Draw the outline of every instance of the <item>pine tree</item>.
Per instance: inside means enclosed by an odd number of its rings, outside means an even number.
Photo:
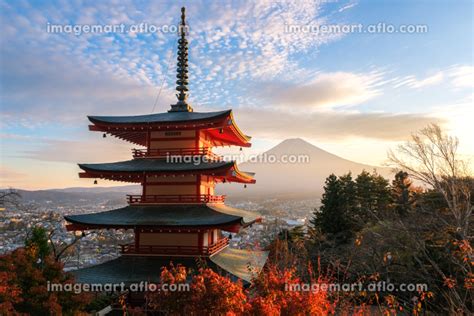
[[[39,258],[42,260],[47,256],[51,254],[51,248],[49,244],[48,235],[46,229],[42,227],[38,226],[34,226],[28,235],[27,239],[25,241],[25,247],[36,247],[38,251]]]
[[[373,210],[377,216],[381,216],[383,212],[385,212],[389,207],[391,200],[391,193],[389,183],[389,181],[374,171],[372,175],[374,188],[374,195],[376,200],[375,203],[375,209]]]
[[[408,173],[403,171],[399,171],[395,176],[395,178],[392,182],[391,190],[392,206],[399,216],[405,216],[410,209],[411,211],[414,201],[414,193],[411,189],[412,183],[408,177]]]
[[[375,172],[371,175],[368,171],[363,171],[355,178],[357,208],[358,212],[357,221],[360,223],[366,223],[372,221],[383,212],[386,210],[390,203],[390,195],[389,182],[384,178]]]
[[[340,203],[345,215],[345,218],[351,229],[355,229],[357,227],[355,219],[357,215],[356,192],[356,184],[352,178],[351,172],[339,177],[339,181],[341,185]]]
[[[347,208],[345,204],[345,199],[342,181],[332,174],[325,181],[324,193],[321,202],[322,204],[319,210],[315,210],[312,221],[310,221],[314,228],[322,233],[334,238],[345,240],[351,235],[351,227],[350,220],[347,215]]]

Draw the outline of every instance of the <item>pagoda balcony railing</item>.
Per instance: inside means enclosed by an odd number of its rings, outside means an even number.
[[[174,246],[152,245],[141,245],[137,248],[134,243],[128,244],[120,244],[122,254],[140,254],[147,255],[145,254],[158,255],[201,255],[208,256],[213,254],[217,252],[225,247],[229,244],[229,239],[227,237],[219,239],[217,242],[208,246]]]
[[[222,157],[212,152],[211,148],[205,147],[200,148],[171,148],[139,149],[132,149],[133,157],[136,158],[163,158],[171,156],[205,156],[209,159],[215,161],[221,161]]]
[[[192,203],[224,203],[226,195],[127,195],[127,199],[129,204],[169,204]]]

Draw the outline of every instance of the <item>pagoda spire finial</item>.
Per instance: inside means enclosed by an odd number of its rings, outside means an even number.
[[[185,19],[185,9],[183,6],[181,9],[181,22],[179,28],[179,33],[177,59],[177,79],[176,83],[177,85],[176,89],[179,94],[176,94],[178,101],[176,104],[172,104],[169,112],[192,112],[193,110],[191,106],[187,103],[188,79],[188,42],[186,38],[186,31],[187,27]]]

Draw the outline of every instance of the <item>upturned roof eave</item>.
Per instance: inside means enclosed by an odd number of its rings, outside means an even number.
[[[78,226],[79,230],[109,228],[122,229],[138,228],[147,229],[179,229],[183,230],[190,229],[220,228],[231,231],[235,229],[236,225],[240,227],[246,227],[260,220],[260,215],[221,204],[208,203],[208,204],[188,204],[133,206],[127,206],[122,208],[96,213],[69,215],[64,216],[65,220],[70,223]]]
[[[87,116],[91,123],[101,125],[115,125],[119,126],[124,125],[150,125],[148,124],[164,125],[189,122],[194,122],[205,121],[225,117],[231,114],[232,109],[213,112],[166,112],[154,114],[129,116]]]

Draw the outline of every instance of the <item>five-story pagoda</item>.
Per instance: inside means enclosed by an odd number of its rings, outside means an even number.
[[[195,265],[198,258],[206,260],[209,266],[247,281],[251,279],[252,273],[261,269],[266,260],[267,252],[233,249],[228,246],[229,240],[222,232],[236,232],[261,219],[256,214],[226,206],[223,197],[215,194],[215,184],[223,182],[254,183],[253,174],[239,170],[235,162],[228,162],[212,152],[213,147],[228,145],[250,147],[250,137],[243,134],[236,125],[231,110],[215,112],[194,112],[187,100],[188,92],[188,43],[186,36],[185,11],[182,7],[180,34],[178,42],[177,84],[178,100],[168,112],[155,114],[135,116],[88,116],[91,123],[89,130],[111,135],[144,147],[133,151],[133,160],[110,163],[90,164],[78,164],[83,171],[78,175],[82,178],[103,179],[142,184],[142,195],[128,195],[128,205],[123,208],[97,213],[66,216],[68,230],[77,231],[100,229],[132,229],[134,233],[134,243],[121,245],[121,257],[95,266],[75,271],[77,282],[126,282],[156,281],[161,266],[166,266],[171,262],[191,267]]]

